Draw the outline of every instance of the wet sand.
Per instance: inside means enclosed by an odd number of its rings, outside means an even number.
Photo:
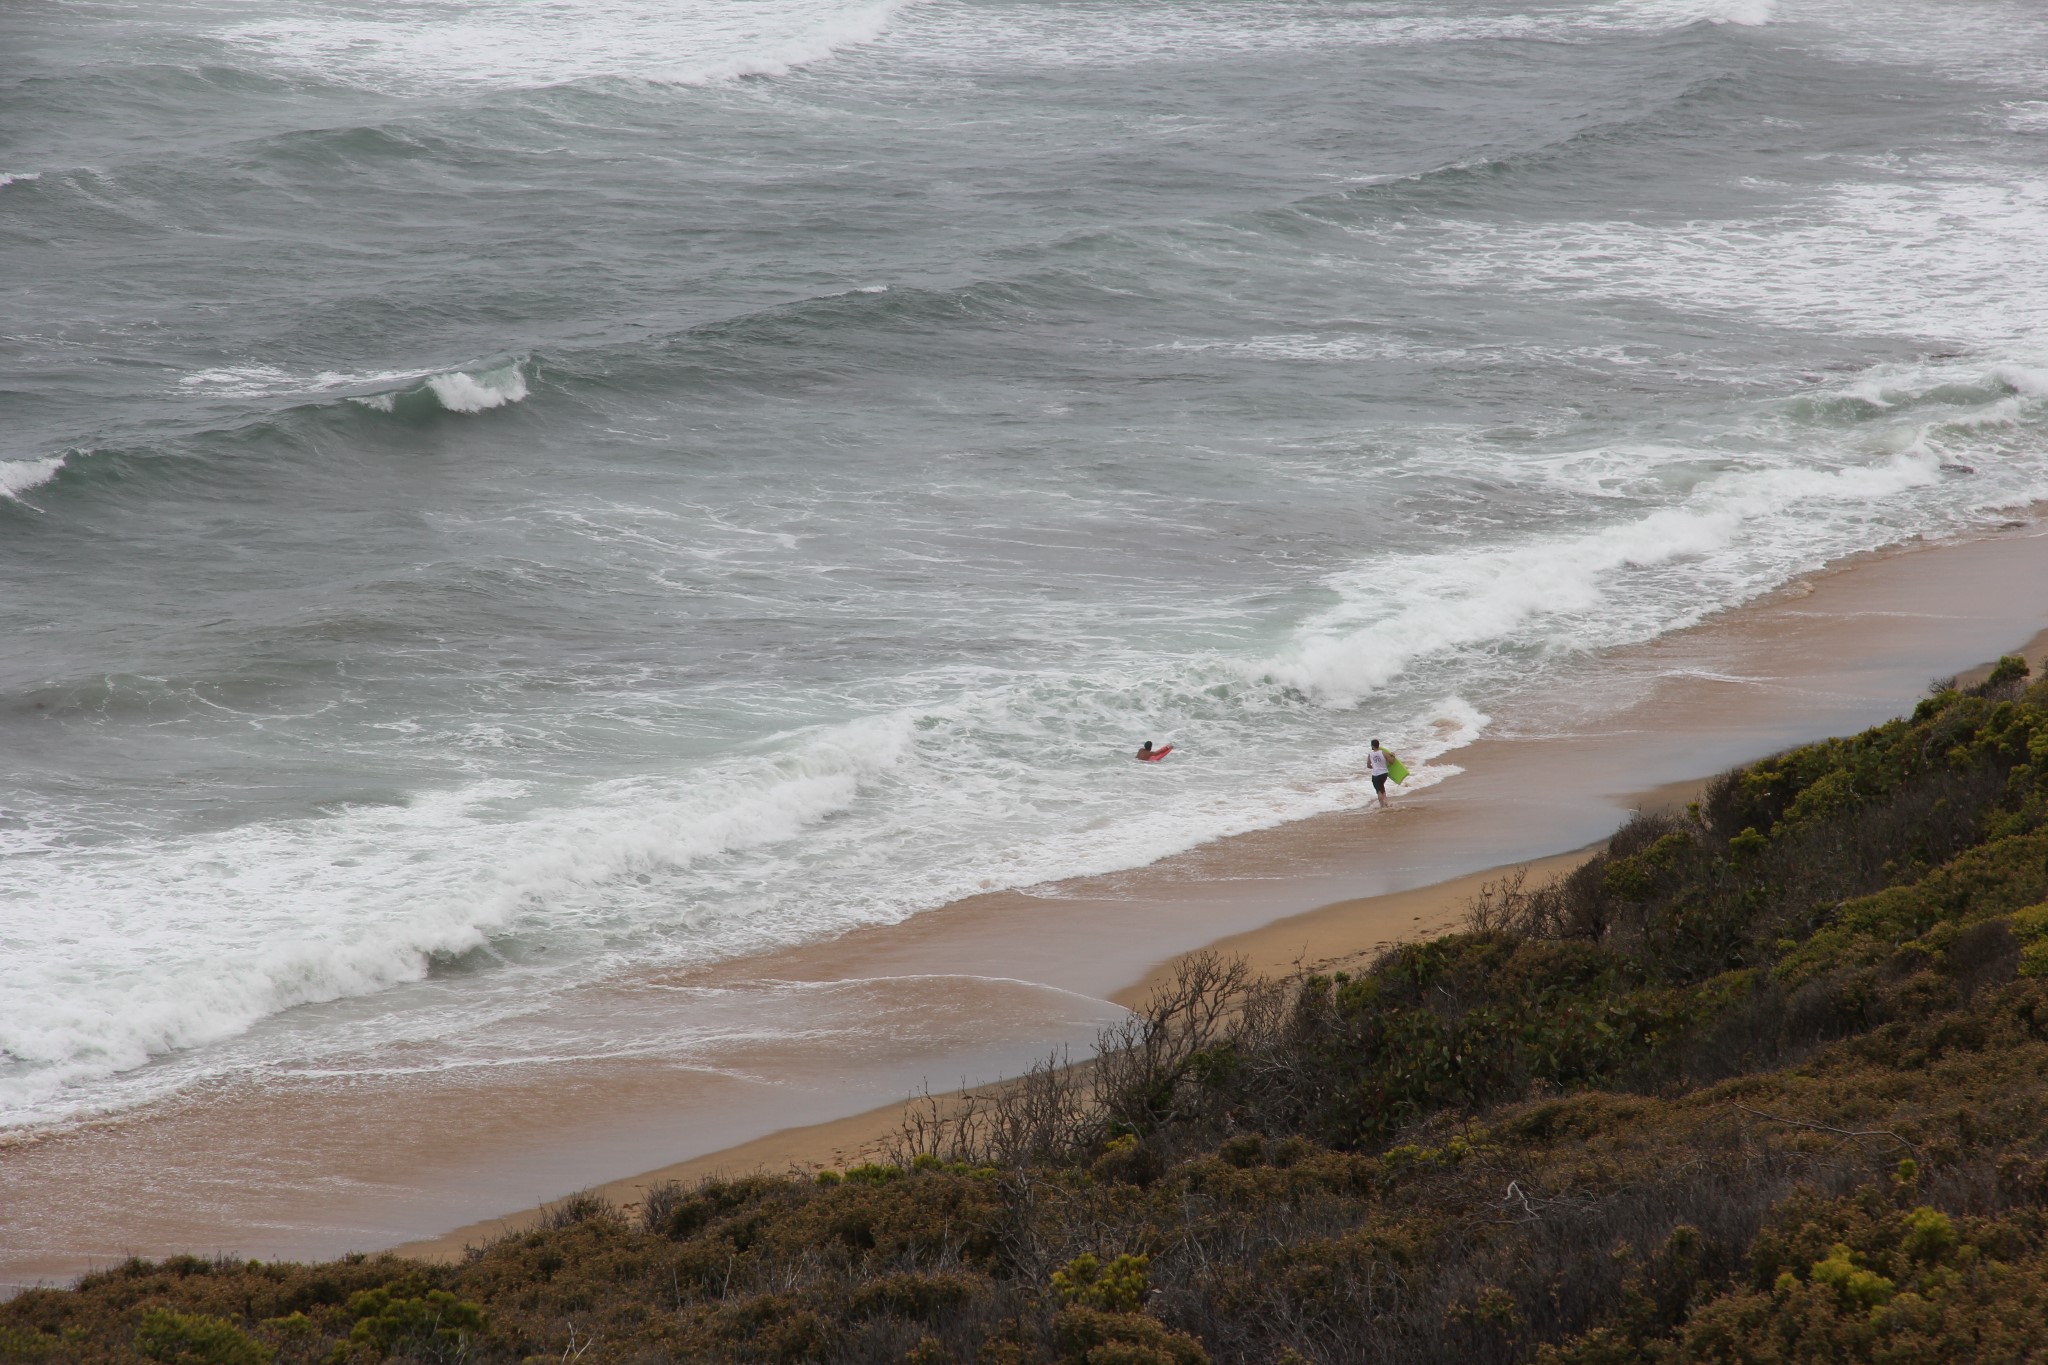
[[[400,1245],[444,1251],[502,1225],[504,1214],[612,1181],[623,1196],[652,1177],[840,1162],[892,1125],[906,1094],[988,1083],[1064,1046],[1077,1054],[1164,960],[1213,942],[1271,968],[1334,959],[1453,923],[1478,883],[1471,875],[1597,844],[1641,801],[1670,799],[1670,787],[1805,740],[1855,729],[1908,709],[1932,676],[1964,670],[2029,638],[2038,662],[2048,613],[2035,588],[2048,579],[2048,535],[2027,528],[1976,542],[1865,558],[1653,644],[1582,662],[1500,715],[1483,739],[1449,756],[1463,772],[1400,797],[1391,811],[1350,811],[1220,842],[1143,869],[1049,887],[972,898],[890,926],[690,973],[649,974],[536,1005],[588,1028],[647,1038],[718,1014],[717,1040],[686,1062],[655,1052],[588,1059],[520,1059],[454,1073],[388,1050],[320,1075],[270,1075],[213,1088],[97,1125],[0,1148],[0,1283],[56,1282],[130,1254],[200,1253],[299,1259]]]

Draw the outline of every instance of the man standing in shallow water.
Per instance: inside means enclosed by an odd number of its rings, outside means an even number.
[[[1380,806],[1384,808],[1389,804],[1386,792],[1389,775],[1389,761],[1387,753],[1382,749],[1380,739],[1374,738],[1371,743],[1368,759],[1368,771]]]

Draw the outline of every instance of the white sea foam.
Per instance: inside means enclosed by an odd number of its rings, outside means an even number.
[[[1422,356],[1445,358],[1465,354],[1448,348],[1419,346],[1401,337],[1348,335],[1326,336],[1263,335],[1236,340],[1190,340],[1167,343],[1157,349],[1185,352],[1213,352],[1263,358],[1342,362]]]
[[[827,60],[845,50],[874,42],[886,31],[898,14],[916,0],[886,0],[835,16],[807,32],[763,44],[761,48],[697,64],[649,72],[650,79],[688,85],[699,85],[752,77],[780,77]]]
[[[1712,22],[1748,26],[1759,26],[1771,22],[1776,12],[1776,0],[1721,0],[1710,7],[1707,16]]]
[[[279,821],[111,851],[39,847],[12,880],[17,939],[0,968],[0,1125],[45,1123],[146,1097],[191,1078],[195,1063],[142,1068],[151,1060],[235,1038],[284,1010],[421,984],[431,960],[515,941],[542,947],[541,967],[505,968],[464,992],[463,1012],[473,1019],[522,1008],[546,981],[549,961],[574,974],[622,950],[638,963],[683,962],[754,952],[907,915],[979,891],[1136,866],[1222,836],[1367,801],[1361,745],[1307,747],[1279,787],[1256,733],[1222,723],[1216,691],[1229,677],[1208,663],[1175,677],[1155,661],[1134,675],[999,678],[964,693],[947,677],[944,702],[804,732],[776,754],[679,774],[544,791],[532,784],[490,780],[393,807],[357,807],[324,819]],[[1454,697],[1389,717],[1381,728],[1427,787],[1456,770],[1434,760],[1471,739],[1485,718]],[[1202,757],[1177,768],[1143,771],[1121,748],[1134,700],[1153,708],[1144,724]],[[287,1034],[257,1055],[306,1057],[361,1042],[341,1033]],[[389,1028],[435,1031],[394,1005]],[[1077,788],[1076,763],[1099,779]]]
[[[277,365],[253,362],[244,364],[216,367],[181,375],[177,382],[181,389],[228,397],[322,397],[422,378],[418,371],[322,371],[311,374],[291,371]]]
[[[1954,74],[2004,83],[2029,94],[2038,94],[2043,61],[2048,58],[2048,9],[2032,0],[1984,0],[1968,5],[1928,5],[1916,0],[1784,0],[1795,5],[1790,13],[1829,55],[1915,67],[1931,67]]]
[[[1998,383],[2008,387],[2018,394],[2036,398],[2048,398],[2048,366],[2037,366],[2007,363],[1993,366],[1990,372],[1992,378]]]
[[[474,413],[521,401],[528,396],[528,387],[522,369],[516,363],[496,369],[476,373],[456,372],[431,376],[426,385],[447,410],[460,413]]]
[[[11,184],[36,181],[41,177],[41,172],[26,172],[24,173],[0,173],[0,189]]]
[[[1569,16],[1568,21],[1594,28],[1663,29],[1679,28],[1700,22],[1759,27],[1775,19],[1778,0],[1618,0],[1614,3],[1556,12],[1560,17]]]
[[[1196,0],[1192,3],[1121,3],[1116,0],[1082,0],[1055,6],[1012,6],[997,10],[968,6],[928,6],[902,27],[900,48],[963,69],[1112,68],[1175,60],[1213,61],[1222,56],[1314,49],[1404,47],[1458,42],[1568,40],[1601,33],[1670,31],[1701,22],[1759,24],[1770,19],[1774,0],[1610,0],[1610,4],[1535,4],[1521,11],[1459,12],[1439,5],[1255,5],[1236,0]]]
[[[0,496],[15,500],[20,494],[50,481],[65,466],[66,456],[58,456],[22,461],[0,461]]]
[[[254,364],[250,365],[220,367],[189,373],[180,377],[178,383],[181,388],[206,390],[232,396],[254,396],[265,395],[289,388],[306,387],[308,383],[276,366]]]
[[[2015,262],[2048,257],[2048,183],[2012,180],[1996,167],[1955,167],[1946,175],[1925,167],[1916,178],[1843,185],[1774,218],[1649,225],[1618,221],[1524,226],[1452,221],[1439,225],[1446,245],[1428,267],[1468,287],[1581,292],[1596,297],[1633,297],[1710,312],[1760,316],[1793,330],[1857,328],[1874,332],[1938,337],[1987,347],[2048,338],[2048,275],[2015,269]]]
[[[604,935],[645,915],[691,918],[692,907],[671,905],[669,877],[698,863],[784,840],[846,806],[863,782],[894,761],[904,741],[900,726],[854,726],[782,761],[689,783],[617,782],[592,787],[577,806],[531,809],[527,787],[497,780],[418,798],[402,807],[358,807],[326,819],[263,823],[209,836],[149,843],[110,858],[105,850],[48,850],[11,868],[10,952],[0,959],[0,1124],[47,1121],[73,1108],[67,1093],[79,1083],[134,1069],[156,1056],[234,1037],[259,1021],[295,1006],[366,994],[424,978],[431,956],[465,953],[503,932]],[[786,941],[792,926],[728,924],[701,944],[712,955]]]
[[[477,413],[524,400],[530,393],[522,364],[518,360],[490,368],[432,373],[417,371],[321,371],[309,375],[262,362],[200,370],[179,377],[180,389],[236,398],[342,398],[384,412],[394,411],[401,396],[418,389],[430,394],[442,408],[455,413]]]
[[[507,0],[454,3],[375,4],[359,2],[300,8],[282,17],[231,26],[222,36],[249,50],[330,76],[376,84],[533,86],[596,78],[622,78],[693,85],[715,84],[750,77],[780,77],[877,39],[914,0],[873,0],[857,5],[829,0],[712,0],[681,6],[653,0],[580,0],[541,7]]]

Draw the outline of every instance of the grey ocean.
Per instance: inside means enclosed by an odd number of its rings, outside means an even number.
[[[483,1031],[579,984],[892,922],[969,893],[1142,864],[1215,837],[1362,803],[1360,752],[1378,734],[1439,782],[1475,734],[1538,723],[1517,699],[1613,647],[1658,637],[1848,553],[2000,524],[2048,495],[2048,7],[2037,0],[311,0],[10,0],[0,20],[0,1125],[34,1128],[135,1104],[216,1078],[401,1040],[459,1067]],[[640,1042],[594,1037],[531,1044],[595,1057]],[[1180,746],[1160,769],[1127,761],[1144,737]]]

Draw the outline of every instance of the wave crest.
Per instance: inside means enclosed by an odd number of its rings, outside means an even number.
[[[524,400],[530,392],[519,364],[515,363],[498,369],[475,374],[460,372],[431,376],[425,385],[448,411],[460,413],[475,413]]]
[[[40,486],[55,478],[66,462],[66,456],[59,455],[42,459],[0,462],[0,497],[18,501],[21,493]]]
[[[473,414],[524,401],[530,392],[522,362],[516,360],[494,368],[406,376],[409,381],[401,388],[347,395],[349,401],[379,412],[410,416],[427,416],[439,413]]]
[[[433,373],[411,370],[352,372],[330,370],[308,375],[263,362],[232,365],[185,374],[177,381],[181,390],[226,398],[296,398],[322,400],[341,398],[381,411],[394,412],[405,406],[422,406],[458,413],[476,413],[524,400],[529,393],[523,360],[516,359],[494,367]]]

